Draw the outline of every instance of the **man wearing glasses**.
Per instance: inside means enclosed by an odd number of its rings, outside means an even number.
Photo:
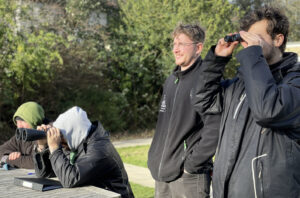
[[[155,133],[148,157],[148,166],[154,179],[156,180],[155,189],[155,198],[173,198],[177,197],[200,198],[205,198],[209,197],[209,188],[211,179],[210,175],[212,167],[212,159],[217,145],[219,124],[220,120],[218,116],[210,117],[212,116],[201,117],[193,107],[191,100],[195,91],[193,87],[197,82],[202,62],[200,54],[203,48],[203,44],[205,37],[205,31],[198,25],[187,25],[179,24],[172,33],[173,39],[172,48],[175,60],[176,66],[172,74],[168,77],[163,86],[163,92],[160,104],[157,124]]]

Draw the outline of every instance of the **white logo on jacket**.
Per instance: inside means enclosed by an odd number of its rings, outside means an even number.
[[[166,102],[166,96],[164,93],[163,98],[163,99],[161,103],[160,110],[158,111],[162,112],[166,112],[166,107],[167,109]]]

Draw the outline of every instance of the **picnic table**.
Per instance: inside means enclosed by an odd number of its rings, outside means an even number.
[[[62,188],[41,192],[43,191],[38,191],[23,187],[15,185],[14,182],[14,177],[34,177],[34,170],[22,169],[14,169],[12,170],[0,170],[0,197],[5,197],[7,198],[12,197],[33,198],[31,197],[54,198],[74,198],[78,197],[82,198],[87,197],[91,198],[95,197],[100,198],[122,198],[119,194],[100,188],[92,186],[79,187],[73,188]]]

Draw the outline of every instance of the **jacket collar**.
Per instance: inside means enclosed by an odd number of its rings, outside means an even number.
[[[181,67],[177,65],[173,71],[173,73],[176,77],[180,78],[186,75],[192,71],[197,67],[201,65],[202,61],[202,59],[200,55],[193,64],[187,69],[183,71],[181,71]]]
[[[79,144],[78,150],[78,154],[82,152],[83,150],[86,154],[87,144],[88,144],[91,137],[94,136],[95,139],[109,140],[109,132],[104,129],[102,125],[99,121],[95,121],[91,123],[93,124],[92,125],[90,131],[88,135],[80,145]]]
[[[274,77],[277,82],[281,81],[283,78],[287,73],[296,71],[300,72],[300,66],[299,62],[297,65],[298,56],[296,53],[290,52],[286,52],[288,53],[284,53],[282,59],[276,63],[269,65],[269,67]],[[240,77],[240,72],[237,72],[237,77]],[[240,69],[238,66],[238,70]]]
[[[276,63],[269,66],[274,77],[276,81],[280,80],[284,79],[283,78],[287,73],[296,71],[300,72],[300,64],[297,64],[298,58],[297,54],[290,52],[283,54],[283,58],[281,60]]]

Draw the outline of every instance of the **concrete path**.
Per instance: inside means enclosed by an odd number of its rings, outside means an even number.
[[[128,174],[129,180],[130,181],[134,183],[142,185],[148,187],[154,188],[155,186],[155,182],[151,175],[151,174],[148,168],[145,168],[129,164],[124,164],[126,170]]]
[[[124,164],[126,170],[130,181],[134,183],[142,185],[148,187],[154,188],[155,184],[155,182],[151,175],[151,174],[148,168],[141,167],[129,164]],[[137,139],[131,140],[119,141],[113,142],[114,146],[117,148],[134,146],[145,145],[150,145],[152,140],[152,138],[147,138],[149,139]]]
[[[135,139],[131,140],[117,141],[113,142],[113,145],[117,148],[126,147],[135,146],[146,145],[150,145],[152,141],[152,138],[148,138],[146,139]]]

